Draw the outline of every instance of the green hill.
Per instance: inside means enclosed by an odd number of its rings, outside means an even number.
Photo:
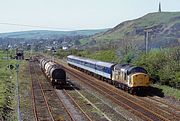
[[[150,13],[140,18],[134,20],[126,21],[118,25],[111,29],[110,29],[103,33],[97,34],[87,39],[85,39],[81,40],[81,43],[86,46],[99,46],[99,44],[109,44],[113,42],[117,45],[117,42],[122,42],[122,40],[127,41],[132,40],[133,44],[134,44],[139,47],[143,48],[144,44],[145,32],[146,28],[151,30],[151,32],[149,32],[149,45],[151,48],[155,48],[171,46],[175,46],[179,44],[180,44],[180,12],[157,12],[155,13]]]
[[[62,37],[67,36],[75,36],[79,35],[84,36],[82,35],[89,36],[97,33],[106,31],[108,29],[98,29],[96,30],[84,30],[68,31],[56,31],[42,30],[38,30],[26,31],[18,32],[4,33],[0,33],[0,37],[3,38],[17,38],[32,39],[46,39],[48,38],[53,39]]]

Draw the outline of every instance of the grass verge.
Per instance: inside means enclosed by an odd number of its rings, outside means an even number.
[[[0,60],[0,120],[6,120],[4,121],[8,120],[15,121],[15,117],[14,117],[16,112],[15,111],[15,94],[16,78],[16,72],[14,68],[12,70],[8,68],[8,64],[9,66],[10,64],[14,66],[16,62],[15,60]]]
[[[20,73],[19,76],[19,80],[20,86],[19,90],[20,96],[21,97],[20,100],[20,104],[21,118],[23,121],[26,120],[24,121],[29,121],[30,119],[33,120],[33,116],[34,116],[33,114],[31,98],[31,82],[29,69],[29,65],[28,61],[22,61],[21,64],[19,72]]]
[[[156,84],[152,85],[152,86],[163,90],[161,91],[167,96],[169,96],[177,99],[180,100],[180,90],[167,86],[163,85]]]

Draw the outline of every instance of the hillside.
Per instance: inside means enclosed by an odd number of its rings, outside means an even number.
[[[151,48],[155,48],[171,46],[175,46],[179,44],[180,44],[180,12],[157,12],[155,13],[150,13],[140,18],[134,20],[126,21],[103,33],[97,34],[87,39],[83,39],[82,38],[81,43],[86,46],[97,46],[100,44],[109,44],[114,42],[116,45],[118,41],[120,44],[123,40],[126,41],[130,41],[130,40],[137,46],[142,48],[143,50],[145,34],[144,30],[148,28],[152,30],[149,33],[149,47]]]
[[[41,39],[52,38],[50,39],[60,38],[66,36],[75,36],[79,35],[84,36],[89,36],[97,33],[106,31],[108,29],[99,29],[95,30],[85,30],[69,31],[56,31],[40,30],[26,31],[18,32],[4,33],[0,33],[0,38],[14,38],[18,39],[16,38],[32,39]]]

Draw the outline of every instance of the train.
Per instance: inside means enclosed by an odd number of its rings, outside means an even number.
[[[102,81],[106,81],[111,84],[118,88],[122,89],[132,94],[136,94],[138,92],[146,90],[149,87],[150,83],[149,76],[147,72],[143,67],[135,66],[128,64],[119,64],[106,62],[90,59],[76,56],[72,55],[68,55],[70,56],[67,56],[67,61],[68,65],[72,67],[80,70],[98,78],[104,80]]]
[[[50,80],[53,87],[61,86],[66,85],[66,73],[64,69],[62,69],[62,67],[58,64],[50,60],[45,58],[42,58],[38,60],[40,64],[41,69],[42,69],[45,74]]]

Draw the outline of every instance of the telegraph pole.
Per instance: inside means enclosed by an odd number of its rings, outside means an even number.
[[[18,76],[19,72],[19,64],[18,63],[14,66],[16,66],[16,77],[17,83],[16,87],[17,97],[17,105],[18,117],[18,121],[21,121],[21,117],[20,108],[20,102],[19,89],[19,80],[18,78],[19,74]]]
[[[54,47],[52,47],[51,50],[51,60],[54,61],[55,61],[54,56],[54,55],[56,51]]]
[[[152,28],[146,28],[144,29],[145,35],[145,49],[146,55],[148,53],[149,49],[149,33],[153,31]]]

